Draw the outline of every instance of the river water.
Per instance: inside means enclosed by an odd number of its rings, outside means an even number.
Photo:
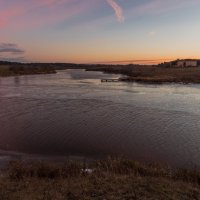
[[[43,155],[55,157],[64,156],[79,156],[89,158],[97,158],[109,155],[120,155],[139,160],[158,161],[177,166],[200,166],[200,85],[169,84],[157,85],[118,82],[116,83],[101,83],[100,78],[116,78],[120,76],[116,75],[107,75],[100,72],[86,72],[83,70],[65,70],[49,75],[33,75],[14,77],[0,78],[0,153],[1,155],[0,160],[7,159],[11,154],[16,156],[21,154],[36,155]]]

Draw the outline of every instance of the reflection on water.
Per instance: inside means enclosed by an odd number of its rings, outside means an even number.
[[[200,87],[197,85],[180,85],[176,84],[160,85],[145,85],[133,83],[101,83],[100,78],[112,77],[110,75],[106,75],[99,72],[86,72],[83,70],[68,70],[64,71],[60,71],[56,74],[27,76],[0,78],[0,149],[10,151],[51,155],[68,155],[98,157],[108,155],[125,155],[132,158],[167,162],[177,165],[200,165],[200,97]],[[113,79],[118,75],[112,75]]]
[[[15,86],[19,86],[20,84],[20,80],[19,76],[15,76],[14,78]]]

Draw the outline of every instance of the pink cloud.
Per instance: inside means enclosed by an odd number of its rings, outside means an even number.
[[[123,22],[124,20],[123,12],[121,7],[113,0],[107,0],[108,4],[112,7],[119,22]]]
[[[0,27],[5,27],[17,30],[19,29],[39,27],[45,25],[53,24],[60,21],[64,20],[68,20],[73,17],[79,15],[86,13],[96,5],[97,7],[99,3],[91,3],[91,0],[77,1],[79,0],[31,0],[23,2],[23,6],[18,6],[17,4],[9,5],[11,6],[3,9],[1,8],[0,9]],[[1,6],[1,2],[0,1],[0,6]],[[3,11],[2,13],[1,11],[2,9]]]
[[[0,12],[0,27],[3,26],[4,26],[8,25],[9,21],[16,17],[17,16],[21,15],[23,13],[24,9],[20,8],[22,7],[16,6],[11,8],[10,8],[2,12]]]
[[[67,8],[63,7],[64,8],[59,8],[59,12],[56,11],[57,9],[58,4],[52,2],[54,1],[50,1],[46,2],[45,0],[45,3],[51,3],[45,11],[46,14],[45,15],[41,14],[33,15],[35,16],[29,15],[31,16],[27,15],[27,18],[23,18],[23,16],[20,16],[19,18],[17,26],[21,28],[30,28],[39,27],[44,25],[46,26],[50,24],[54,24],[60,21],[67,20],[75,16],[85,12],[87,9],[87,4],[83,4],[85,3],[83,2],[77,5],[68,5],[68,7]],[[34,8],[29,11],[30,12],[34,12],[35,8]]]
[[[0,28],[6,25],[4,24],[6,23],[4,19],[0,19]]]

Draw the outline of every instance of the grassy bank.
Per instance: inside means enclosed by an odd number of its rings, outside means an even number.
[[[9,76],[23,75],[40,74],[47,74],[56,73],[55,69],[52,68],[47,66],[35,66],[25,65],[19,64],[21,65],[15,64],[8,64],[6,65],[0,65],[0,76],[4,77]]]
[[[84,69],[88,68],[90,69],[95,68],[96,65],[86,65],[82,64],[64,63],[22,63],[6,62],[0,61],[0,77],[14,76],[21,75],[26,75],[45,74],[49,74],[56,73],[56,70],[75,69]]]
[[[93,70],[97,71],[101,71],[107,73],[111,73],[122,74],[128,76],[128,77],[123,79],[123,81],[135,82],[152,83],[164,83],[168,82],[181,83],[200,83],[200,67],[184,67],[180,68],[176,67],[170,67],[150,66],[146,66],[129,65],[125,66],[120,66],[114,67],[116,66],[108,67],[104,67],[94,68]]]
[[[157,65],[157,66],[130,65],[88,65],[84,64],[62,63],[18,63],[0,62],[0,77],[3,76],[27,75],[34,74],[43,74],[56,73],[56,70],[73,69],[85,69],[89,71],[99,71],[107,73],[118,74],[126,75],[128,77],[121,80],[123,81],[132,82],[155,83],[164,83],[168,82],[179,83],[200,83],[200,67],[165,67]]]
[[[12,162],[7,169],[2,172],[0,179],[0,199],[13,200],[17,199],[22,200],[43,199],[50,200],[62,200],[67,199],[71,200],[86,199],[108,199],[116,200],[120,199],[150,199],[154,200],[159,199],[163,200],[168,199],[180,200],[187,199],[200,199],[200,172],[195,170],[172,169],[168,167],[164,167],[157,164],[143,164],[133,161],[120,158],[108,158],[108,159],[89,164],[73,161],[69,161],[64,164],[36,163]]]

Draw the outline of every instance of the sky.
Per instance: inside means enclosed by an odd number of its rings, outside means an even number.
[[[5,60],[25,62],[57,62],[90,63],[158,63],[169,60],[189,58],[200,58],[200,0],[0,0],[0,60]]]

